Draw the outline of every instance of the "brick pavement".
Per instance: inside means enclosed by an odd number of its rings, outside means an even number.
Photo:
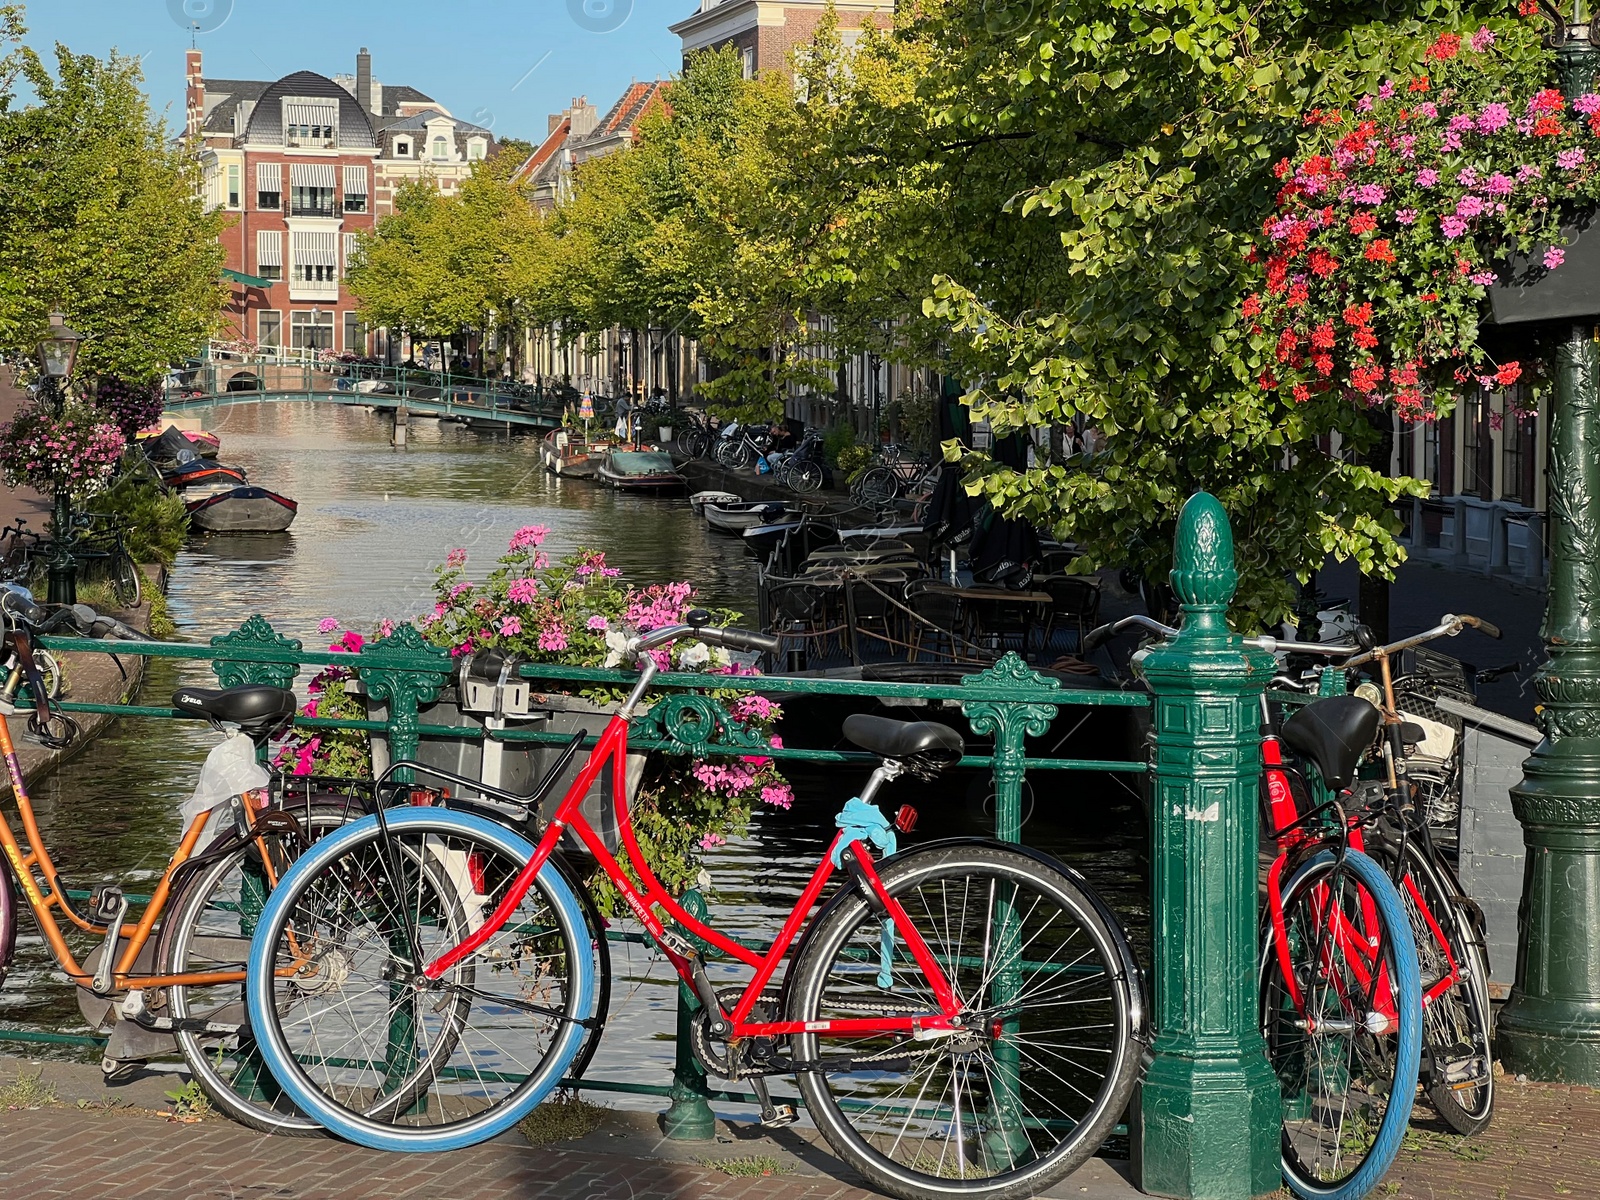
[[[670,1144],[639,1136],[639,1127],[620,1123],[582,1140],[552,1148],[531,1148],[512,1135],[458,1154],[403,1156],[364,1150],[327,1140],[269,1138],[216,1119],[186,1126],[136,1109],[81,1108],[69,1104],[29,1111],[0,1111],[0,1196],[109,1200],[243,1200],[355,1200],[366,1197],[448,1197],[453,1200],[868,1200],[874,1194],[851,1184],[837,1161],[793,1142],[783,1149],[746,1128],[711,1144]],[[1520,1084],[1503,1078],[1495,1121],[1485,1133],[1469,1140],[1447,1133],[1420,1104],[1401,1157],[1375,1196],[1409,1200],[1600,1200],[1600,1091],[1574,1086]],[[1136,1195],[1114,1165],[1099,1160],[1048,1193],[1052,1196],[1099,1200]],[[766,1154],[781,1157],[784,1173],[767,1177],[731,1177],[700,1162]]]

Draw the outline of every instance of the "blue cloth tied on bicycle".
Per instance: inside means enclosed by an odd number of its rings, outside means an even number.
[[[842,857],[847,847],[857,841],[869,843],[886,856],[894,854],[897,848],[897,836],[894,827],[876,806],[853,796],[836,817],[836,825],[842,833],[831,853],[831,861],[836,868],[843,865]],[[892,987],[892,962],[895,937],[892,918],[886,917],[882,920],[880,939],[880,964],[877,981],[879,987],[886,990]]]

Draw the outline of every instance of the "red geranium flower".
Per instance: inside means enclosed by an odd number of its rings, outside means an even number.
[[[1536,120],[1532,131],[1534,136],[1559,136],[1563,131],[1562,123],[1558,118],[1551,116],[1541,116]]]
[[[1389,239],[1376,239],[1367,246],[1364,256],[1368,260],[1381,263],[1392,263],[1396,261],[1396,257],[1390,246]]]
[[[1508,387],[1516,383],[1522,372],[1520,362],[1512,361],[1502,365],[1496,373],[1495,379],[1503,387]]]
[[[1339,264],[1323,247],[1316,247],[1311,253],[1308,264],[1311,272],[1320,278],[1326,278],[1332,274],[1338,269]]]
[[[1316,326],[1311,335],[1310,341],[1313,348],[1324,349],[1332,349],[1335,343],[1335,334],[1333,322],[1329,320],[1323,322]]]
[[[1462,38],[1458,35],[1453,33],[1446,33],[1441,35],[1436,41],[1426,52],[1426,58],[1442,61],[1447,61],[1454,58],[1458,54]]]
[[[1413,92],[1427,92],[1429,89],[1429,80],[1428,76],[1424,75],[1413,78],[1408,85],[1408,91]]]
[[[1373,231],[1377,226],[1377,220],[1374,214],[1368,211],[1364,211],[1356,214],[1349,219],[1348,226],[1352,234],[1359,235]]]

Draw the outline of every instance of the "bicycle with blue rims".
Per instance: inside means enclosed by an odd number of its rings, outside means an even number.
[[[784,1126],[799,1114],[770,1096],[768,1079],[794,1074],[808,1115],[839,1155],[883,1191],[906,1198],[1032,1196],[1083,1164],[1114,1130],[1133,1092],[1147,1035],[1137,967],[1120,923],[1077,872],[1031,850],[983,839],[946,840],[895,853],[916,815],[906,806],[891,821],[874,801],[900,775],[928,778],[964,757],[963,739],[947,726],[859,715],[845,721],[845,736],[881,759],[865,788],[840,811],[837,832],[770,948],[756,949],[722,933],[674,899],[650,871],[630,826],[625,768],[629,726],[658,670],[652,652],[685,637],[734,650],[770,650],[767,635],[708,627],[709,614],[692,612],[684,623],[631,638],[627,656],[641,666],[637,683],[607,725],[535,844],[503,822],[447,807],[384,810],[320,840],[283,878],[259,918],[246,982],[251,1023],[271,1072],[302,1111],[341,1136],[368,1147],[419,1151],[459,1149],[507,1130],[557,1087],[585,1036],[603,1026],[605,972],[572,890],[551,862],[563,836],[581,840],[699,1002],[690,1048],[709,1074],[747,1083],[760,1099],[763,1125]],[[610,778],[623,866],[581,806],[601,778]],[[739,987],[716,987],[706,969],[708,952],[739,963],[749,978]]]

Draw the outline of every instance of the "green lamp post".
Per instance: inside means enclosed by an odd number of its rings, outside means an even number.
[[[58,483],[55,490],[53,515],[54,551],[48,566],[48,601],[53,604],[72,604],[76,602],[76,561],[73,551],[72,515],[70,486]],[[49,329],[39,343],[39,358],[44,383],[58,416],[63,412],[66,398],[66,385],[72,373],[82,336],[65,325],[64,314],[54,310],[49,317]]]
[[[1555,393],[1551,416],[1548,484],[1550,588],[1543,633],[1548,657],[1536,680],[1545,737],[1524,765],[1525,777],[1511,792],[1514,809],[1525,831],[1526,860],[1516,983],[1498,1026],[1498,1049],[1506,1070],[1539,1079],[1600,1085],[1600,679],[1600,355],[1596,314],[1574,315],[1556,325]],[[1557,51],[1563,89],[1570,99],[1591,90],[1599,61],[1583,6],[1577,4]]]

